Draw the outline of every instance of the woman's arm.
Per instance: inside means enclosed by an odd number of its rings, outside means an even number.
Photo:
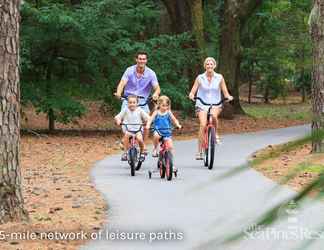
[[[197,77],[192,88],[190,92],[189,97],[191,100],[194,100],[194,98],[199,87],[199,84],[198,77]]]
[[[173,123],[179,128],[181,128],[182,127],[179,122],[170,110],[170,116]]]
[[[230,100],[234,99],[233,98],[229,93],[224,79],[222,75],[221,85],[220,86],[225,98],[226,98]]]
[[[153,121],[154,120],[157,113],[157,111],[154,111],[152,115],[149,117],[146,125],[146,129],[150,129],[150,127]]]

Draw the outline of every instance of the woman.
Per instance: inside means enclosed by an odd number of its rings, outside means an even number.
[[[217,65],[216,60],[212,57],[207,57],[204,62],[205,73],[198,75],[190,92],[189,97],[192,100],[194,100],[196,93],[198,98],[199,97],[207,103],[217,103],[221,101],[221,91],[225,97],[230,101],[234,99],[229,93],[227,89],[226,84],[222,75],[217,73],[214,71]],[[197,160],[203,160],[203,147],[202,149],[204,131],[207,124],[207,113],[209,106],[204,105],[197,99],[195,106],[197,115],[199,119],[200,125],[198,137],[199,138],[198,145],[198,151],[196,155]],[[211,112],[216,129],[218,128],[218,117],[222,109],[222,105],[212,107]],[[216,130],[216,143],[220,142],[219,136]]]

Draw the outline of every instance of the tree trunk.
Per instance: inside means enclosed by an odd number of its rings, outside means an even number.
[[[46,77],[46,97],[49,98],[53,98],[53,94],[51,82],[52,76],[52,72],[53,62],[55,57],[56,51],[54,51],[50,61],[47,68]],[[49,131],[50,133],[54,132],[55,128],[55,117],[54,110],[50,107],[48,110],[47,114],[48,120],[48,125]]]
[[[19,10],[20,0],[2,0],[0,6],[0,96],[0,184],[0,224],[12,221],[18,221],[28,218],[27,213],[23,206],[24,205],[21,189],[21,176],[19,162],[20,123],[20,102],[19,79]]]
[[[314,0],[314,5],[309,19],[310,25],[311,36],[313,44],[313,63],[312,96],[312,108],[313,112],[312,131],[313,135],[314,135],[312,143],[312,153],[324,153],[324,139],[323,135],[324,127],[324,4],[323,0]]]
[[[206,56],[205,48],[205,44],[203,18],[203,4],[202,0],[161,0],[165,6],[168,12],[171,21],[173,32],[177,34],[185,32],[192,32],[195,38],[195,46],[200,50],[201,54],[201,58]]]
[[[302,103],[305,103],[306,99],[306,88],[304,80],[305,75],[305,71],[304,66],[302,66],[301,73],[301,78],[303,82],[302,83],[302,90],[301,88],[302,96]]]
[[[251,76],[249,74],[249,81],[248,85],[249,83],[248,90],[248,103],[251,104],[252,89],[252,82],[253,84]]]
[[[177,34],[185,32],[190,31],[192,30],[191,15],[190,5],[188,5],[187,1],[181,0],[161,0],[162,2],[165,6],[169,15],[171,21],[172,27],[173,32]]]
[[[241,54],[242,54],[240,37],[241,35],[241,31],[249,17],[255,12],[256,8],[260,6],[263,0],[246,0],[240,1],[228,0],[224,0],[224,11],[222,20],[223,20],[221,32],[220,45],[220,55],[219,62],[220,60],[219,70],[224,76],[224,78],[228,85],[230,91],[234,98],[233,104],[235,113],[244,113],[244,112],[240,104],[239,95],[239,78],[240,74]]]
[[[264,98],[264,102],[265,104],[269,104],[269,98],[270,90],[269,92],[270,87],[268,83],[265,87]]]
[[[196,40],[197,46],[200,50],[201,56],[200,54],[202,61],[206,56],[206,47],[204,34],[203,9],[203,5],[202,0],[190,0],[191,19],[192,25],[192,30]]]

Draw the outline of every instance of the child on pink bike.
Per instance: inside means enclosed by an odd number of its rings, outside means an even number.
[[[119,114],[115,116],[115,120],[117,125],[126,124],[121,127],[124,133],[123,142],[124,148],[124,152],[122,156],[122,161],[127,161],[127,151],[129,147],[129,141],[131,137],[135,134],[137,140],[140,148],[140,157],[143,158],[145,157],[144,152],[144,146],[145,148],[142,132],[142,124],[148,120],[149,116],[145,111],[138,106],[138,97],[130,95],[127,99],[128,107],[122,110]]]
[[[146,129],[150,129],[151,124],[153,123],[154,132],[153,135],[153,144],[154,146],[152,156],[157,158],[158,154],[157,147],[158,149],[159,141],[163,136],[166,141],[167,144],[168,142],[168,146],[171,150],[173,148],[172,139],[172,122],[177,126],[175,127],[182,128],[179,122],[173,114],[171,110],[171,103],[170,99],[166,96],[160,96],[157,103],[157,108],[150,117],[146,125]]]

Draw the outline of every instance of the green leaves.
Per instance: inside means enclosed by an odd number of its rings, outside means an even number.
[[[307,76],[310,74],[311,68],[311,45],[308,34],[307,19],[309,13],[311,2],[304,0],[300,1],[280,0],[272,2],[267,0],[260,10],[254,17],[250,19],[246,28],[242,33],[244,47],[242,69],[244,73],[244,77],[250,76],[254,79],[257,79],[256,84],[260,92],[264,93],[268,91],[270,93],[270,97],[274,98],[280,95],[284,96],[289,88],[296,86],[298,90],[305,91],[310,91],[310,80]]]

